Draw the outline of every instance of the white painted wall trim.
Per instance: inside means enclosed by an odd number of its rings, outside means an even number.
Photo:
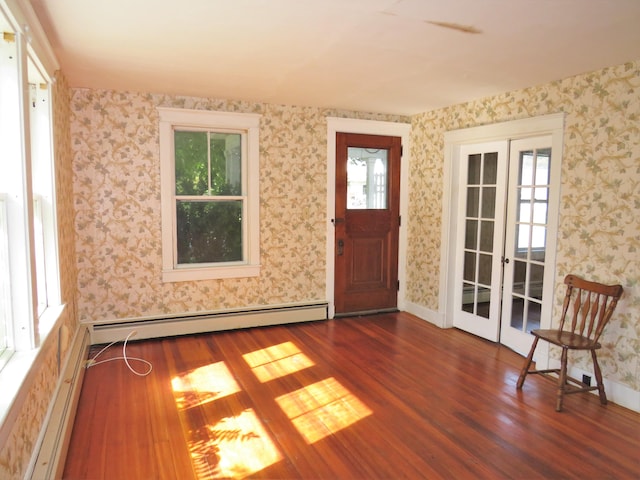
[[[623,384],[603,378],[603,382],[605,387],[605,391],[608,401],[640,413],[640,391],[634,390]],[[581,379],[583,374],[591,377],[592,381],[592,385],[595,385],[595,376],[593,371],[588,371],[569,365],[568,371],[568,375],[577,379]],[[560,361],[556,359],[550,359],[548,366],[539,368],[560,368]],[[598,395],[597,390],[587,393]],[[527,382],[525,380],[524,388],[526,389]]]
[[[336,153],[336,133],[349,133],[394,136],[402,138],[403,153],[401,162],[400,197],[400,213],[402,220],[399,235],[398,268],[398,277],[400,284],[400,288],[398,292],[398,309],[405,310],[406,274],[407,242],[408,208],[409,196],[409,166],[411,161],[410,154],[411,150],[410,135],[411,125],[407,123],[389,122],[331,117],[327,117],[327,184],[326,245],[326,297],[328,301],[328,318],[333,318],[335,314],[334,297],[335,257],[334,226],[331,221],[335,214],[335,175]]]
[[[89,334],[86,327],[80,326],[76,331],[74,338],[63,366],[48,410],[29,465],[24,478],[35,480],[55,478],[61,478],[67,453],[84,376],[89,346]]]
[[[427,308],[421,305],[416,304],[412,302],[406,301],[404,310],[407,312],[412,314],[423,320],[424,320],[440,328],[451,328],[445,326],[445,319],[443,314]]]

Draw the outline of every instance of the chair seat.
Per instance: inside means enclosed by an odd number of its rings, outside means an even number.
[[[602,346],[598,342],[584,336],[571,332],[554,329],[539,329],[531,331],[531,334],[556,345],[570,349],[581,350],[589,350],[598,349]]]

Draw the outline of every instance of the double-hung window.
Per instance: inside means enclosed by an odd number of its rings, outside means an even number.
[[[30,36],[25,34],[22,25],[4,5],[0,5],[0,155],[2,159],[2,173],[0,177],[0,369],[11,360],[16,352],[35,352],[58,318],[61,306],[55,202],[55,181],[52,139],[51,77],[36,54]]]
[[[159,108],[162,214],[163,282],[259,276],[259,200],[258,183],[259,153],[258,149],[259,115],[199,110]]]

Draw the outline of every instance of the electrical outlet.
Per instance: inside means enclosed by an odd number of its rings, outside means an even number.
[[[588,386],[591,386],[591,376],[583,374],[582,377],[582,383]]]

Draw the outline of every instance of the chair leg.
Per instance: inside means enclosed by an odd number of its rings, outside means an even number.
[[[517,389],[522,389],[526,376],[528,373],[534,354],[537,344],[539,340],[539,337],[535,337],[531,348],[524,365],[519,376],[517,383]]]
[[[568,349],[563,347],[561,355],[561,364],[559,374],[557,396],[557,400],[556,411],[558,412],[562,411],[563,405],[563,398],[567,383],[567,365]]]
[[[591,350],[592,357],[594,366],[594,372],[597,384],[600,401],[601,405],[607,405],[607,400],[604,388],[601,371],[598,363],[595,350]]]

